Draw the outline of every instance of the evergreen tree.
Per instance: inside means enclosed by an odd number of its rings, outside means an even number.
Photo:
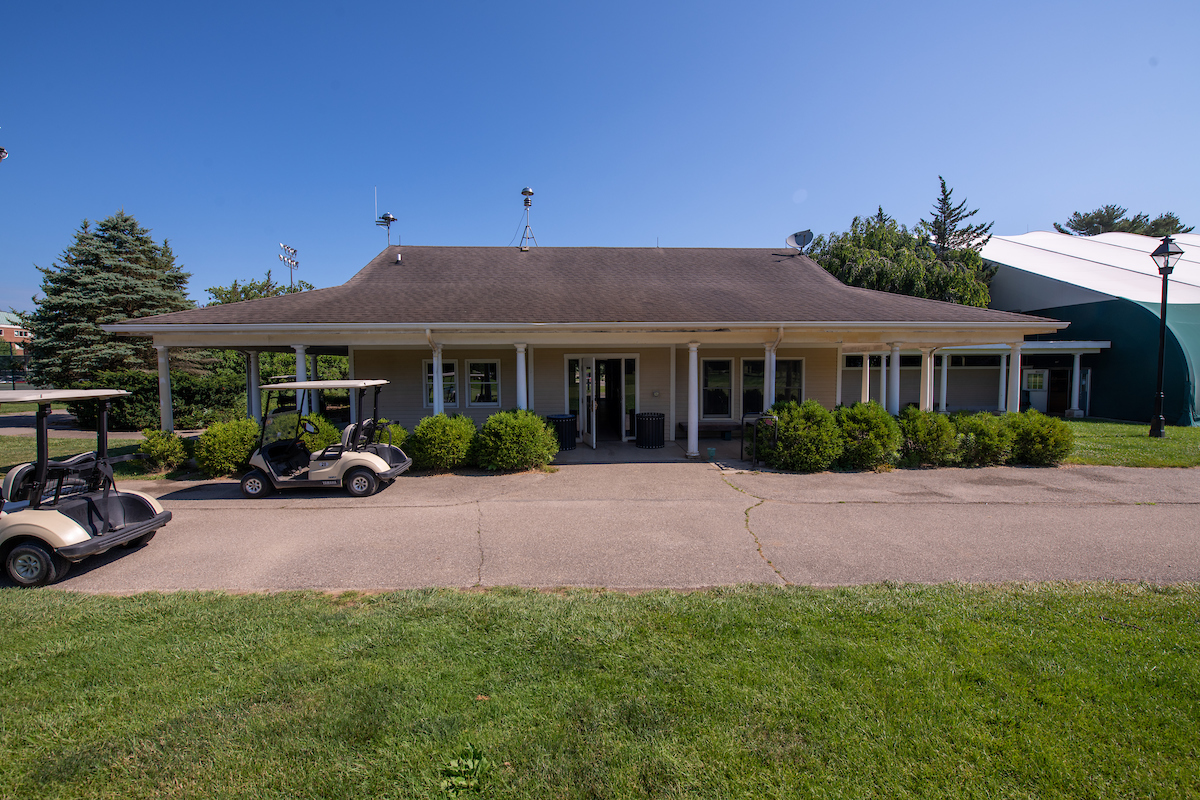
[[[884,213],[880,207],[876,214],[867,218],[855,217],[848,232],[816,237],[809,251],[810,257],[847,285],[986,308],[990,298],[988,286],[990,275],[977,251],[969,247],[947,252],[944,259],[939,259],[926,236],[913,233]]]
[[[1167,212],[1150,221],[1148,214],[1137,214],[1131,218],[1126,217],[1128,209],[1115,205],[1105,205],[1086,214],[1074,211],[1064,226],[1056,222],[1053,227],[1059,232],[1074,235],[1091,236],[1108,232],[1125,232],[1160,238],[1168,235],[1193,232],[1194,226],[1184,227],[1178,216],[1171,212]]]
[[[93,226],[85,219],[71,244],[51,267],[36,267],[42,274],[42,298],[33,297],[36,310],[21,317],[33,334],[32,380],[41,385],[67,387],[104,370],[155,369],[156,355],[149,339],[115,336],[100,330],[99,325],[186,309],[193,305],[185,295],[188,274],[175,264],[175,257],[166,239],[160,246],[136,220],[122,210]]]
[[[921,219],[917,227],[930,237],[933,247],[939,258],[945,258],[951,251],[969,249],[978,252],[990,239],[990,231],[994,223],[970,225],[965,222],[979,212],[977,210],[965,211],[966,200],[955,206],[952,201],[952,190],[948,188],[943,177],[939,175],[940,187],[940,195],[933,208],[932,220],[928,221]]]

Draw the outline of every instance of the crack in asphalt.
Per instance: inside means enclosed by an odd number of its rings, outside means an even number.
[[[744,509],[744,527],[753,539],[759,556],[775,573],[782,583],[789,586],[793,583],[787,579],[782,572],[764,553],[761,541],[750,525],[750,512],[767,502],[767,498],[761,498],[733,484],[721,474],[721,479],[728,486],[736,491],[758,500],[758,502]]]

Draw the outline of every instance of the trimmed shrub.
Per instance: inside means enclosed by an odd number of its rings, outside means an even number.
[[[386,418],[381,417],[378,421],[379,425],[375,438],[379,442],[386,444],[391,444],[399,448],[403,448],[405,443],[409,436],[408,430],[398,423],[392,423]]]
[[[850,469],[870,470],[896,463],[901,439],[900,431],[896,422],[886,410],[876,402],[870,402],[838,407],[835,418],[843,436],[843,451],[838,464]]]
[[[930,411],[925,411],[909,406],[901,412],[898,422],[902,438],[900,463],[908,467],[931,466],[942,466],[956,462],[957,456],[957,437],[953,424],[944,415]]]
[[[316,427],[316,433],[301,432],[301,438],[310,453],[320,452],[330,445],[340,443],[342,432],[339,428],[323,416],[319,414],[310,414],[302,418],[302,422],[307,421]]]
[[[556,433],[539,415],[527,410],[513,410],[493,414],[486,421],[476,437],[472,452],[474,463],[481,468],[494,471],[520,471],[543,467],[555,458],[559,448]]]
[[[448,416],[441,414],[423,418],[408,439],[407,454],[412,458],[417,469],[450,470],[467,463],[469,450],[476,434],[475,424],[470,418],[460,415]]]
[[[253,419],[247,418],[233,421],[217,423],[211,426],[200,436],[195,448],[195,458],[200,469],[206,474],[213,477],[228,475],[248,468],[248,461],[257,445],[260,429]]]
[[[1038,466],[1048,466],[1058,464],[1070,455],[1074,447],[1074,433],[1062,419],[1043,415],[1034,408],[1022,413],[1011,413],[1004,416],[1001,423],[1010,431],[1012,444],[1010,463]]]
[[[775,404],[770,411],[777,417],[778,441],[772,446],[765,430],[760,430],[759,448],[764,454],[764,461],[773,468],[798,472],[817,472],[827,470],[841,454],[843,447],[842,437],[833,414],[816,401],[809,399],[798,405],[795,401]]]
[[[183,439],[177,435],[173,433],[148,428],[142,431],[144,438],[140,444],[138,452],[146,457],[145,462],[149,469],[156,472],[173,470],[180,466],[188,458]]]
[[[1011,437],[1009,429],[1001,423],[1000,418],[988,412],[981,412],[971,415],[961,414],[951,417],[957,433],[959,463],[965,466],[977,467],[1003,464],[1008,459],[1011,445]]]

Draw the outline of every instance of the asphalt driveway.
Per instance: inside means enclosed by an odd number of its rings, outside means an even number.
[[[668,461],[663,463],[568,464],[549,474],[405,476],[372,498],[353,499],[340,492],[289,492],[254,501],[242,499],[236,483],[122,482],[158,495],[175,517],[145,548],[108,554],[76,565],[60,589],[104,593],[214,589],[239,592],[302,589],[366,591],[424,587],[591,586],[625,590],[660,588],[685,589],[744,582],[828,586],[894,581],[1126,580],[1160,582],[1200,581],[1200,471],[1101,467],[899,470],[889,473],[790,475],[746,471],[708,463]]]

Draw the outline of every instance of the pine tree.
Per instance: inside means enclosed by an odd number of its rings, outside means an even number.
[[[990,231],[994,223],[972,225],[963,223],[978,213],[978,209],[966,211],[966,200],[956,206],[952,202],[952,190],[947,188],[944,178],[939,175],[940,187],[940,195],[933,208],[932,220],[928,221],[921,219],[918,227],[930,237],[932,246],[939,258],[944,259],[951,251],[969,249],[978,252],[990,239]]]
[[[175,257],[166,239],[160,246],[134,218],[122,210],[93,226],[85,219],[71,244],[51,267],[36,267],[43,274],[41,299],[33,298],[37,310],[23,317],[33,336],[32,380],[40,384],[62,388],[86,379],[100,370],[155,369],[156,354],[148,339],[115,336],[102,331],[98,326],[123,320],[182,310],[193,306],[185,295],[188,274],[175,264]]]
[[[1131,218],[1126,217],[1128,209],[1115,205],[1105,205],[1086,214],[1074,211],[1064,226],[1056,222],[1053,227],[1060,233],[1085,236],[1092,236],[1108,232],[1126,232],[1159,238],[1165,236],[1180,233],[1191,233],[1195,226],[1184,227],[1178,216],[1171,212],[1166,212],[1151,220],[1147,214],[1137,214]]]

